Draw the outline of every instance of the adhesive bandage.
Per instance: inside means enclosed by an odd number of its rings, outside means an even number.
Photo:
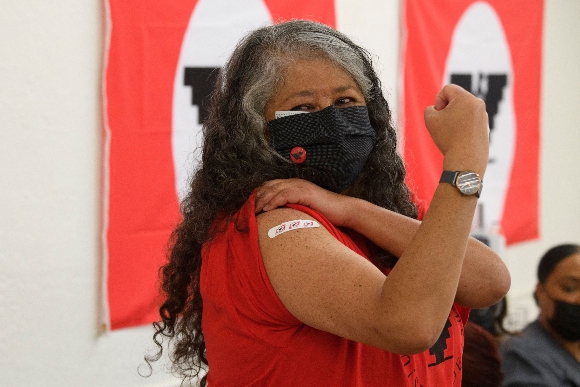
[[[291,220],[293,221],[288,221],[276,226],[271,228],[268,232],[268,237],[273,238],[281,234],[292,230],[306,228],[316,228],[321,226],[317,221],[311,220]]]

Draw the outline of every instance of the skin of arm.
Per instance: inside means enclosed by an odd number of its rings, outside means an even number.
[[[306,181],[298,179],[269,181],[261,189],[280,196],[273,200],[280,200],[286,203],[296,203],[308,206],[324,214],[334,210],[338,214],[330,221],[336,225],[353,229],[366,237],[381,248],[388,251],[397,257],[401,257],[403,253],[421,226],[421,222],[382,208],[366,201],[359,199],[326,191]],[[506,294],[510,286],[510,276],[507,268],[500,257],[491,249],[476,239],[470,237],[467,241],[467,246],[454,301],[467,308],[481,308],[495,304]],[[262,194],[259,203],[264,201]]]
[[[477,199],[461,195],[456,188],[448,184],[439,184],[423,223],[380,208],[362,200],[325,191],[308,182],[295,180],[279,180],[267,183],[259,189],[256,209],[266,211],[257,217],[261,252],[270,281],[282,302],[292,314],[304,323],[349,339],[369,344],[396,353],[417,353],[428,349],[437,339],[442,330],[454,300],[467,307],[483,307],[494,303],[504,295],[509,287],[509,275],[499,257],[482,244],[468,238]],[[444,155],[444,168],[452,170],[472,169],[483,176],[487,162],[488,138],[487,117],[484,104],[459,87],[448,85],[438,95],[435,106],[426,109],[425,120],[433,140]],[[326,216],[334,225],[348,227],[360,233],[379,246],[399,257],[399,261],[387,278],[367,261],[341,244],[323,228],[295,230],[271,239],[266,234],[269,228],[288,220],[304,218],[305,214],[289,208],[277,208],[288,203],[298,203],[309,206]]]

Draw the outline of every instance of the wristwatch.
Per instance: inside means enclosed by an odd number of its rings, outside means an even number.
[[[452,171],[444,170],[442,174],[439,182],[448,183],[456,187],[462,195],[470,196],[468,195],[474,195],[479,198],[481,193],[483,184],[478,174],[472,171]]]

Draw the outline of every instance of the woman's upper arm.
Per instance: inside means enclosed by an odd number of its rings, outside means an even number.
[[[279,298],[290,313],[307,325],[342,337],[376,346],[382,346],[382,325],[384,321],[384,310],[381,306],[381,292],[386,276],[367,260],[342,244],[323,227],[297,229],[272,237],[268,236],[268,230],[290,220],[313,218],[297,210],[286,208],[282,208],[258,215],[259,243],[263,261],[270,281]]]

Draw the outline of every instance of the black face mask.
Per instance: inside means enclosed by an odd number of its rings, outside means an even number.
[[[296,164],[298,170],[298,176],[314,183],[321,187],[337,193],[342,192],[352,185],[363,168],[376,140],[376,134],[370,123],[367,107],[363,106],[357,106],[340,109],[332,105],[324,109],[313,113],[297,114],[276,119],[268,122],[271,146],[280,155]]]
[[[548,321],[550,325],[555,331],[567,341],[580,341],[580,304],[575,304],[553,299],[555,305],[554,316]]]

